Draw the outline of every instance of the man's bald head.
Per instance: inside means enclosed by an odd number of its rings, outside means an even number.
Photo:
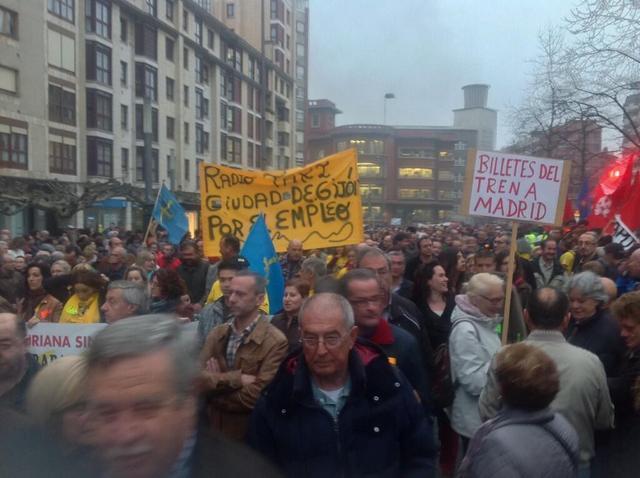
[[[533,292],[525,312],[525,317],[530,328],[533,329],[556,330],[562,329],[568,317],[569,301],[567,295],[562,291],[552,288],[544,287],[546,288],[537,289]]]
[[[287,253],[289,260],[296,262],[302,259],[303,255],[303,245],[302,241],[294,239],[290,241],[287,249]]]
[[[617,297],[617,287],[614,281],[609,278],[605,277],[601,277],[600,280],[603,286],[605,291],[609,298],[608,302],[605,305],[605,307],[608,307],[610,303],[614,301]]]

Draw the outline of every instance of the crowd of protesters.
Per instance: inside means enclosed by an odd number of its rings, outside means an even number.
[[[640,468],[635,452],[640,444],[640,247],[626,250],[606,235],[579,225],[563,229],[522,228],[512,246],[511,231],[494,224],[470,225],[453,223],[404,228],[382,226],[368,229],[363,243],[323,250],[305,250],[302,242],[292,239],[280,262],[285,285],[281,310],[270,310],[264,278],[250,271],[238,238],[228,234],[219,240],[219,257],[206,258],[198,236],[172,246],[160,232],[144,242],[142,235],[113,228],[101,234],[81,230],[53,236],[46,231],[14,238],[10,230],[0,230],[0,470],[12,476],[196,477],[205,476],[317,476],[616,477],[636,476]],[[41,322],[76,324],[106,323],[84,355],[62,357],[43,368],[27,350],[25,335]],[[513,270],[507,346],[501,342],[508,270]]]

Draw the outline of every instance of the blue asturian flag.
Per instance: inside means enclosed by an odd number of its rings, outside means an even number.
[[[266,278],[267,282],[267,293],[269,301],[269,310],[270,314],[278,313],[282,308],[284,289],[284,279],[280,263],[266,224],[264,216],[261,214],[251,228],[240,253],[245,258],[249,261],[249,269],[257,273]]]
[[[579,211],[580,215],[580,220],[584,220],[590,215],[591,209],[591,201],[589,187],[589,183],[588,178],[585,177],[580,191],[576,201],[576,206]]]
[[[178,245],[188,230],[188,221],[185,210],[180,204],[177,199],[167,187],[163,184],[158,195],[152,214],[152,216],[157,223],[167,230],[169,240],[173,245]]]

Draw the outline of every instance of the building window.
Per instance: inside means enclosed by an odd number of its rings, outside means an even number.
[[[231,66],[237,70],[237,71],[242,72],[242,50],[233,47],[225,44],[224,53],[224,58],[227,64]]]
[[[196,154],[203,154],[208,151],[209,147],[209,133],[205,132],[202,124],[196,124],[195,134],[196,146]]]
[[[183,49],[183,66],[185,70],[188,70],[189,60],[189,51],[185,46]]]
[[[112,96],[99,90],[87,89],[87,103],[86,107],[87,113],[87,127],[112,132],[112,118],[113,114],[112,109]]]
[[[66,90],[57,85],[49,84],[49,120],[74,126],[76,122],[75,110],[76,112],[75,92]]]
[[[196,118],[201,120],[209,117],[209,100],[205,98],[201,89],[197,88],[195,90],[195,96],[196,100],[195,102],[196,114]]]
[[[187,145],[189,142],[189,135],[190,137],[189,130],[189,124],[188,122],[184,122],[183,127],[183,133],[184,141]]]
[[[435,154],[433,148],[401,148],[399,151],[399,156],[403,158],[417,158],[424,159],[435,160]]]
[[[166,59],[172,62],[174,61],[174,56],[175,42],[171,39],[169,37],[165,37],[165,53]]]
[[[72,23],[74,23],[74,4],[75,0],[48,0],[48,11],[54,15],[63,19],[67,20]]]
[[[378,164],[374,163],[358,162],[357,169],[358,167],[359,176],[364,177],[382,177],[382,167]]]
[[[136,85],[136,97],[142,98],[147,97],[151,98],[153,101],[157,101],[158,97],[157,80],[157,70],[154,68],[144,63],[135,63],[136,75],[135,81]]]
[[[174,0],[166,0],[165,6],[165,10],[166,18],[172,22],[173,22],[174,16],[174,12],[175,4]]]
[[[360,192],[362,197],[368,199],[377,200],[381,200],[383,197],[383,186],[374,185],[370,184],[360,184]]]
[[[135,104],[135,112],[136,116],[135,120],[136,124],[136,139],[140,140],[144,140],[144,106],[140,104]],[[159,116],[157,108],[151,108],[151,124],[152,142],[159,142],[159,135],[158,120]]]
[[[247,136],[252,139],[254,138],[254,123],[253,116],[249,113],[247,113]]]
[[[189,105],[189,87],[185,85],[184,87],[183,85],[183,103],[185,107],[188,107]]]
[[[17,93],[18,89],[18,74],[17,70],[16,70],[2,66],[0,66],[0,91],[5,92],[13,93]]]
[[[60,137],[59,141],[49,141],[49,171],[52,173],[76,175],[76,148],[75,139]]]
[[[451,171],[447,170],[442,170],[438,171],[438,180],[443,181],[453,181],[454,177]]]
[[[172,101],[174,101],[174,81],[172,78],[166,77],[166,96],[167,100]]]
[[[188,11],[185,9],[183,9],[183,23],[182,27],[185,32],[188,32]]]
[[[195,58],[195,67],[196,81],[201,84],[209,84],[209,68],[205,61],[201,57],[197,56]]]
[[[438,190],[438,199],[441,200],[448,200],[455,199],[456,195],[455,191],[445,190]]]
[[[296,31],[299,33],[303,34],[305,31],[305,26],[304,22],[300,21],[299,21],[297,22],[296,23]]]
[[[18,14],[7,9],[3,7],[0,7],[0,35],[4,35],[13,38],[18,39]]]
[[[232,3],[227,3],[226,8],[226,14],[227,18],[233,18],[235,13],[235,5]]]
[[[120,17],[120,38],[123,43],[126,43],[128,38],[128,24],[125,18],[124,17]]]
[[[351,148],[356,148],[359,154],[380,155],[384,155],[384,141],[380,140],[356,139],[351,139],[348,141],[342,141],[338,142],[337,147],[339,151]]]
[[[121,172],[123,180],[128,181],[129,179],[129,150],[125,148],[121,148]]]
[[[320,118],[318,113],[312,113],[311,118],[311,127],[316,128],[320,127]]]
[[[120,113],[121,119],[121,129],[124,130],[128,130],[128,106],[126,105],[121,105],[121,109]]]
[[[99,36],[107,39],[111,39],[111,2],[106,0],[86,0],[85,8],[86,20],[85,26],[88,33],[94,33]]]
[[[157,59],[157,30],[149,25],[141,23],[136,23],[135,30],[135,51],[136,55],[140,55],[155,60]]]
[[[432,190],[424,188],[399,188],[398,191],[398,199],[432,199]]]
[[[157,0],[145,0],[146,8],[147,12],[152,15],[152,16],[157,17]]]
[[[28,169],[28,141],[26,129],[11,127],[13,126],[3,125],[0,135],[0,166],[15,169]]]
[[[120,80],[121,86],[126,87],[128,83],[128,64],[124,61],[120,61],[121,67],[121,71]]]
[[[433,179],[433,169],[429,168],[409,167],[401,167],[398,171],[398,177],[403,178],[431,179]]]
[[[208,29],[208,39],[207,44],[208,48],[213,50],[214,48],[214,33],[212,30]]]
[[[48,29],[47,36],[48,59],[49,65],[70,72],[75,72],[75,42],[74,38],[64,35],[54,30]]]
[[[113,146],[112,141],[94,137],[87,137],[87,171],[88,175],[93,176],[112,177],[113,171]]]
[[[202,20],[198,19],[196,19],[195,24],[195,35],[196,41],[201,47],[203,43],[203,25]]]
[[[231,163],[241,164],[241,140],[237,138],[230,137],[223,133],[221,133],[220,144],[221,159],[226,162]]]
[[[136,181],[141,182],[145,180],[144,161],[144,147],[136,147]],[[151,150],[152,155],[151,168],[152,166],[151,176],[154,183],[159,183],[159,150],[155,148]]]
[[[190,181],[190,160],[188,159],[184,159],[184,177],[185,181]]]
[[[175,119],[172,117],[167,117],[166,120],[166,138],[174,140],[175,138]]]
[[[95,42],[87,42],[86,55],[86,60],[87,80],[92,80],[107,85],[111,85],[111,49]]]

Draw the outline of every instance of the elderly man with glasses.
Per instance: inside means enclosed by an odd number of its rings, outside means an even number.
[[[367,476],[435,477],[434,463],[436,451],[430,426],[407,380],[374,345],[359,341],[352,308],[345,298],[331,293],[321,293],[313,296],[304,303],[299,313],[302,348],[286,359],[272,383],[259,400],[252,415],[248,438],[248,442],[291,477]]]

